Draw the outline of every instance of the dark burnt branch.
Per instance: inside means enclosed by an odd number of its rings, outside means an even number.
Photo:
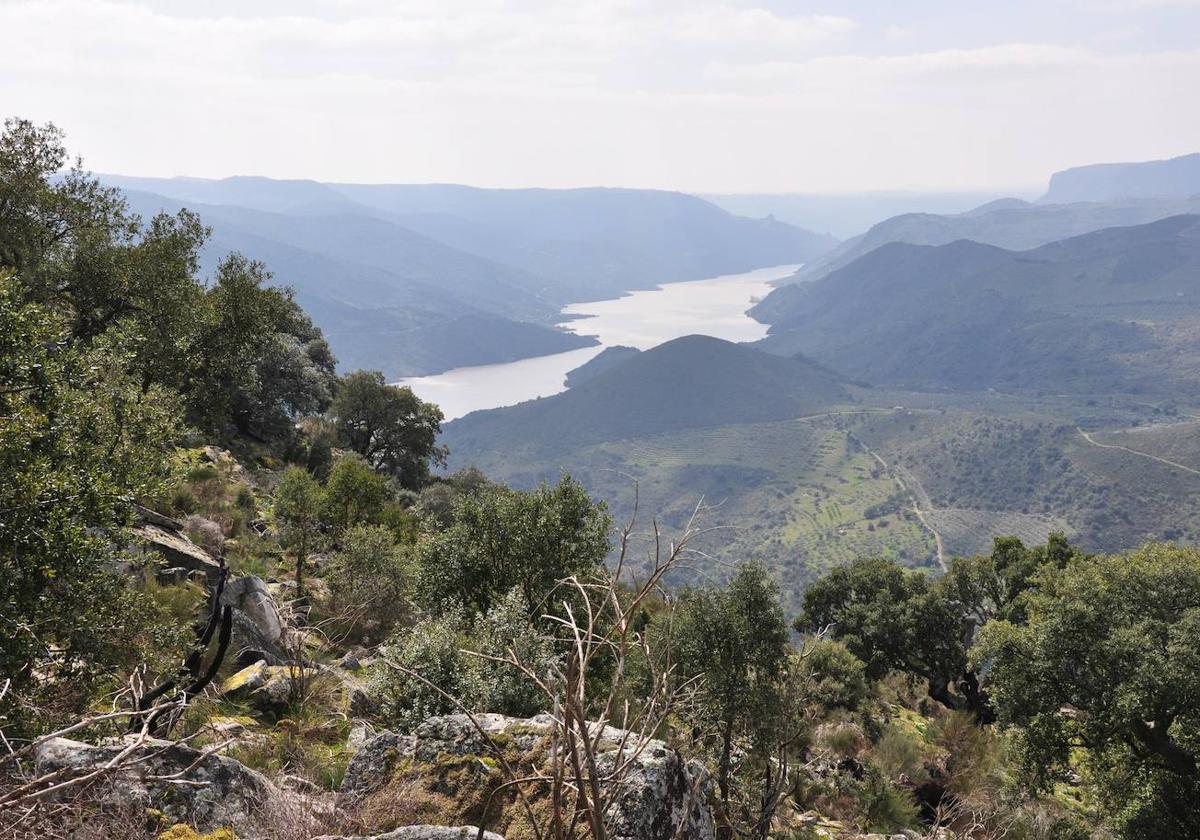
[[[164,716],[161,711],[151,716],[149,720],[150,735],[168,734],[183,706],[212,682],[223,662],[229,646],[232,630],[232,608],[227,605],[222,608],[221,599],[228,576],[228,568],[221,557],[219,576],[211,594],[211,604],[207,620],[204,624],[197,627],[197,642],[174,677],[169,678],[135,700],[134,709],[139,712],[153,707],[159,700],[175,691],[181,682],[189,680],[188,686],[174,696],[180,703],[171,707],[171,713]],[[216,651],[207,669],[202,671],[204,656],[219,626],[220,632]]]

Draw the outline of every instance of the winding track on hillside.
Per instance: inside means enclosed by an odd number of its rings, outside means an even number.
[[[1102,443],[1094,439],[1090,433],[1077,426],[1077,430],[1088,443],[1101,448],[1120,450],[1156,461],[1161,463],[1200,476],[1200,470],[1157,456],[1130,448],[1122,445]]]
[[[947,571],[945,556],[944,542],[941,534],[926,517],[922,509],[922,504],[929,510],[933,509],[932,502],[917,478],[910,473],[899,468],[894,468],[881,456],[851,432],[846,430],[847,439],[853,441],[876,460],[910,498],[913,511],[921,525],[934,536],[936,551],[936,559],[943,572]],[[870,413],[894,413],[898,409],[865,407],[857,409],[832,411],[794,418],[801,421],[807,421],[831,416]]]
[[[921,508],[922,498],[928,509],[932,510],[932,504],[920,483],[909,473],[893,467],[875,451],[866,446],[859,439],[854,438],[885,470],[909,496],[912,502],[912,509],[922,526],[932,534],[935,540],[937,560],[943,572],[947,571],[943,538],[940,533],[926,517]],[[904,480],[906,475],[910,481]]]

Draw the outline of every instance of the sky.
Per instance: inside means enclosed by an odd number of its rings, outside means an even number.
[[[0,113],[57,123],[91,170],[129,175],[219,177],[238,174],[353,182],[451,182],[490,186],[628,186],[703,192],[831,192],[877,190],[1027,190],[1042,187],[1053,170],[1094,162],[1153,159],[1200,151],[1200,0],[956,0],[744,0],[404,0],[0,0]]]

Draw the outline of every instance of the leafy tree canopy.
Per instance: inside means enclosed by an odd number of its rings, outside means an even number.
[[[154,650],[152,606],[135,598],[127,577],[117,574],[112,556],[134,497],[155,492],[166,475],[170,441],[176,432],[173,395],[155,386],[145,390],[122,369],[127,357],[107,339],[85,347],[69,342],[69,326],[45,306],[24,302],[22,285],[0,268],[0,488],[0,673],[12,681],[9,699],[37,682],[40,699],[67,710],[86,700],[88,689],[140,654]]]
[[[359,371],[346,376],[331,409],[341,440],[374,467],[389,473],[406,489],[418,489],[428,481],[431,463],[444,464],[446,451],[435,443],[443,417],[441,410],[435,405],[421,401],[408,387],[395,387],[386,383],[382,373],[375,371]]]
[[[992,669],[993,699],[1002,723],[1019,727],[1029,768],[1043,783],[1070,769],[1074,750],[1082,749],[1092,770],[1102,781],[1115,810],[1142,827],[1128,836],[1195,836],[1200,829],[1194,806],[1200,793],[1197,759],[1200,754],[1200,550],[1154,543],[1132,553],[1099,557],[1074,557],[1062,568],[1044,565],[1027,597],[1027,624],[998,620],[985,628],[971,656]]]
[[[578,482],[566,475],[554,486],[544,484],[530,492],[494,487],[460,497],[454,507],[451,524],[443,530],[426,535],[419,545],[418,595],[428,608],[439,614],[456,605],[473,614],[486,614],[498,599],[516,588],[530,616],[553,609],[553,603],[543,603],[559,581],[572,575],[587,576],[601,564],[608,551],[611,521],[603,504],[594,502]]]
[[[336,531],[340,532],[357,524],[378,522],[391,495],[391,491],[387,479],[375,471],[358,455],[352,453],[339,457],[331,469],[326,483],[322,505],[322,521]]]
[[[67,340],[91,345],[109,339],[122,347],[124,367],[145,391],[155,384],[182,394],[187,418],[206,432],[224,438],[243,433],[274,444],[291,436],[291,423],[301,414],[322,411],[329,405],[335,380],[334,360],[320,333],[285,290],[266,286],[271,276],[262,265],[235,254],[223,261],[210,288],[197,276],[199,252],[209,233],[194,213],[159,214],[147,223],[129,211],[120,190],[102,185],[76,162],[69,167],[61,130],[11,118],[0,136],[0,266],[13,270],[22,301],[41,304],[63,320]]]
[[[978,629],[995,617],[1021,621],[1025,607],[1025,594],[1033,585],[1039,568],[1061,566],[1077,555],[1061,535],[1053,535],[1045,546],[1028,549],[1016,538],[997,538],[991,555],[953,559],[945,575],[935,580],[882,559],[864,559],[827,572],[806,591],[803,611],[794,625],[800,632],[816,632],[827,628],[866,664],[868,678],[878,679],[890,671],[902,671],[927,679],[930,696],[950,708],[968,710],[985,722],[993,716],[978,672],[968,664],[968,650]]]

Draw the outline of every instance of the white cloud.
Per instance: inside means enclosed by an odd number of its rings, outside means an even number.
[[[865,23],[839,14],[787,14],[751,0],[420,0],[234,1],[182,4],[167,0],[0,0],[0,31],[7,35],[0,57],[0,105],[6,111],[59,122],[96,169],[131,173],[217,175],[247,173],[348,180],[461,181],[501,185],[602,183],[716,190],[950,187],[1039,181],[1053,168],[1093,160],[1177,153],[1200,136],[1200,117],[1191,102],[1200,81],[1200,52],[1111,52],[1096,45],[1019,42],[917,49],[925,34],[902,21],[900,42],[878,26],[889,52],[871,51]]]

